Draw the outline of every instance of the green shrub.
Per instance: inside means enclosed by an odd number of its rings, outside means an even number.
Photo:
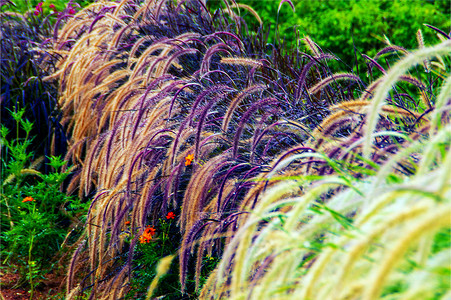
[[[197,299],[195,292],[184,295],[181,291],[179,279],[179,264],[177,260],[173,260],[177,253],[181,236],[176,225],[176,216],[173,212],[169,212],[165,218],[160,218],[153,227],[147,226],[146,230],[140,237],[134,253],[132,277],[130,284],[130,289],[125,299],[144,299],[146,294],[153,297],[163,297],[166,299]],[[199,281],[203,284],[210,271],[216,266],[218,259],[209,256],[209,259],[205,263],[201,277],[194,280],[191,278],[188,280],[189,290],[194,290],[195,281]],[[128,243],[131,242],[130,233],[125,231],[122,234]],[[167,264],[162,270],[161,264]]]
[[[66,8],[69,4],[76,8],[77,7],[85,7],[96,0],[10,0],[5,2],[6,8],[3,8],[3,10],[8,11],[23,13],[29,12],[33,13],[38,5],[42,3],[43,14],[47,15],[53,12],[52,5],[58,13]]]
[[[425,40],[434,41],[435,32],[431,29],[424,27],[423,22],[439,28],[450,29],[451,23],[450,7],[448,1],[435,1],[415,0],[411,1],[395,0],[382,0],[318,1],[301,0],[292,2],[295,6],[295,14],[285,2],[281,7],[278,19],[281,40],[286,38],[289,43],[296,42],[296,37],[294,31],[294,26],[299,30],[300,36],[309,35],[320,47],[336,55],[349,64],[354,60],[354,43],[358,52],[371,56],[375,55],[377,50],[384,46],[384,34],[392,43],[408,49],[413,49],[417,47],[415,34],[418,29],[424,30]],[[236,2],[248,4],[256,10],[265,23],[271,23],[273,28],[277,20],[277,11],[280,1],[244,0]],[[256,23],[252,16],[248,16],[246,20]],[[241,14],[246,14],[244,9]],[[270,32],[274,33],[274,29]]]
[[[26,151],[32,143],[32,139],[29,135],[34,125],[24,118],[24,109],[16,113],[12,113],[13,117],[25,132],[25,139],[7,140],[8,130],[5,126],[1,125],[2,171],[2,190],[0,206],[1,210],[1,226],[2,230],[0,235],[1,247],[2,265],[17,266],[22,278],[17,287],[28,282],[31,289],[31,298],[34,289],[47,270],[54,268],[56,263],[53,259],[64,243],[73,242],[75,235],[67,232],[69,225],[75,226],[85,212],[85,205],[74,197],[68,196],[60,191],[60,187],[64,180],[69,176],[69,172],[61,172],[61,167],[67,164],[58,157],[49,157],[49,165],[54,171],[48,174],[43,174],[36,170],[42,158],[32,161],[33,153]]]

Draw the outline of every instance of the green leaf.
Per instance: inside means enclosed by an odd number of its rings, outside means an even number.
[[[1,123],[0,134],[2,138],[2,143],[6,143],[8,146],[8,142],[6,141],[6,137],[9,133],[9,129],[7,127],[2,124]]]
[[[50,161],[49,165],[57,170],[58,170],[67,163],[67,162],[61,159],[60,156],[52,156],[48,157]]]
[[[32,129],[33,125],[34,124],[27,119],[23,120],[24,119],[20,120],[20,122],[23,128],[27,134],[28,135]]]

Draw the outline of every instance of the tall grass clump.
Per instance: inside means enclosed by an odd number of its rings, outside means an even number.
[[[261,30],[255,34],[245,34],[245,25],[238,16],[218,9],[213,15],[198,1],[187,1],[179,3],[155,1],[138,2],[125,0],[119,3],[93,3],[69,19],[64,27],[54,32],[54,52],[62,57],[56,65],[58,70],[46,78],[49,82],[55,79],[59,82],[59,103],[63,110],[63,122],[67,126],[70,143],[67,157],[78,169],[69,186],[69,190],[93,199],[89,213],[85,236],[74,256],[68,272],[68,293],[87,288],[116,296],[125,293],[131,273],[134,250],[147,225],[154,225],[171,210],[179,217],[177,223],[183,242],[179,258],[181,286],[185,286],[190,254],[196,248],[198,235],[213,236],[237,227],[241,199],[254,184],[250,179],[267,170],[274,156],[307,140],[311,129],[316,127],[328,112],[328,106],[342,100],[352,100],[352,90],[360,89],[359,80],[350,74],[332,78],[326,61],[335,59],[306,38],[314,49],[313,54],[283,56],[279,48],[266,52],[266,33]],[[220,255],[222,241],[200,244],[195,269],[200,274],[204,250],[216,256]],[[330,78],[311,95],[307,91],[322,78]],[[76,278],[77,270],[89,270],[85,278]],[[342,93],[338,80],[344,83],[346,93]],[[121,238],[127,230],[131,239]]]
[[[264,193],[255,208],[227,246],[221,261],[204,286],[201,298],[208,299],[226,298],[231,299],[377,299],[382,296],[406,299],[446,299],[451,293],[449,278],[451,262],[449,238],[451,226],[450,200],[451,196],[450,107],[451,77],[444,81],[433,104],[433,110],[429,113],[421,126],[411,134],[371,127],[372,121],[380,118],[381,106],[387,98],[397,80],[401,80],[404,73],[427,58],[444,55],[449,59],[450,42],[446,41],[436,46],[419,50],[403,58],[381,79],[366,114],[366,129],[363,136],[352,145],[342,150],[346,153],[363,143],[363,150],[373,147],[375,139],[382,136],[399,138],[398,142],[390,149],[395,151],[390,155],[366,177],[360,178],[352,175],[359,164],[368,162],[368,156],[362,156],[353,164],[344,167],[343,161],[328,158],[326,153],[315,156],[338,170],[336,174],[317,176],[300,175],[276,178],[282,181]],[[301,156],[286,159],[285,165]]]
[[[25,108],[16,113],[12,112],[12,116],[25,133],[25,137],[21,138],[17,136],[9,141],[9,130],[3,124],[0,128],[0,147],[2,155],[2,162],[0,208],[1,244],[0,251],[2,268],[19,275],[18,281],[14,283],[13,289],[28,286],[31,300],[35,288],[41,284],[48,272],[55,274],[65,271],[61,264],[76,237],[86,211],[85,206],[79,200],[67,195],[60,190],[62,184],[71,172],[60,172],[61,167],[66,163],[59,158],[52,156],[48,157],[51,173],[45,174],[37,171],[44,160],[43,157],[33,160],[34,153],[28,149],[33,143],[33,139],[30,135],[33,125],[24,115]]]
[[[426,83],[411,74],[403,75],[387,101],[380,101],[379,88],[396,83],[383,77],[369,84],[351,72],[335,72],[328,64],[337,57],[325,52],[307,36],[299,41],[308,51],[303,53],[297,47],[290,52],[279,45],[268,44],[268,32],[261,27],[251,33],[236,9],[252,10],[225,0],[223,7],[210,13],[202,1],[145,1],[123,0],[119,2],[95,2],[67,19],[63,28],[56,27],[52,39],[53,53],[59,56],[54,73],[46,77],[46,82],[58,81],[59,104],[63,110],[62,120],[70,137],[67,158],[76,170],[68,187],[69,191],[92,200],[84,232],[72,257],[67,276],[67,297],[72,298],[89,290],[92,298],[117,298],[125,296],[144,267],[138,263],[152,256],[144,252],[152,249],[165,255],[178,254],[178,259],[169,270],[170,255],[151,279],[153,292],[158,280],[164,281],[162,269],[178,273],[180,293],[195,294],[200,287],[206,257],[220,259],[224,248],[262,200],[262,195],[283,175],[297,177],[306,175],[308,181],[326,176],[344,176],[348,183],[374,175],[406,139],[418,139],[425,129],[435,102],[435,88],[443,79]],[[368,145],[368,133],[375,128],[389,132],[399,131],[405,134],[383,134],[372,136],[377,142]],[[177,253],[167,253],[168,233],[181,247],[171,245],[170,249]],[[370,58],[374,68],[383,68],[375,57]],[[407,162],[404,172],[410,174],[415,171]],[[307,189],[299,188],[286,193],[294,195]],[[368,109],[373,109],[375,116],[365,118]],[[161,248],[152,242],[162,241]],[[287,207],[282,210],[288,214],[291,210]],[[425,54],[421,61],[431,58]]]

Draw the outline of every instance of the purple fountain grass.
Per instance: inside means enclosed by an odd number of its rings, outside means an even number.
[[[265,98],[252,104],[250,108],[243,114],[237,128],[233,142],[233,155],[232,153],[233,158],[236,158],[238,154],[238,145],[245,125],[252,114],[254,114],[257,109],[263,109],[263,107],[268,106],[275,106],[278,104],[278,100],[274,98]]]
[[[248,163],[239,163],[229,169],[222,180],[222,182],[218,191],[217,200],[217,206],[216,204],[217,210],[216,208],[217,213],[224,211],[222,201],[224,189],[226,185],[227,182],[233,173],[241,173],[241,169],[245,166],[248,167],[251,165]],[[232,164],[232,161],[228,163]]]
[[[373,59],[368,56],[364,54],[362,56],[370,62],[372,64],[368,64],[368,71],[372,73],[372,66],[376,66],[384,75],[386,73],[385,69],[374,59]]]
[[[225,85],[215,85],[200,93],[199,95],[193,103],[191,108],[191,112],[187,118],[180,124],[178,133],[175,138],[173,143],[171,155],[169,158],[173,165],[175,164],[175,158],[174,154],[176,153],[179,146],[179,141],[181,136],[183,132],[186,132],[185,127],[189,125],[189,126],[193,126],[193,119],[197,112],[197,108],[202,100],[203,101],[206,96],[213,93],[219,93],[227,91],[233,91]],[[213,104],[210,99],[210,102],[207,102],[207,109],[203,111],[208,111],[209,107],[208,106]]]
[[[204,122],[207,114],[211,108],[212,106],[216,104],[216,102],[220,101],[228,96],[228,93],[233,92],[234,92],[234,89],[224,89],[220,91],[220,94],[215,97],[206,104],[201,112],[198,117],[198,121],[197,130],[195,141],[195,149],[194,153],[195,157],[199,156],[199,146]]]
[[[450,35],[445,33],[444,31],[438,28],[428,24],[423,24],[426,26],[432,29],[447,39],[451,39]]]
[[[202,61],[200,72],[202,74],[204,74],[210,71],[210,66],[211,60],[213,56],[214,55],[218,53],[226,53],[231,54],[233,50],[226,44],[222,43],[217,43],[209,48],[206,52]]]
[[[379,51],[378,52],[373,58],[374,61],[376,61],[383,55],[392,52],[396,52],[407,53],[409,52],[405,49],[399,46],[393,45],[391,45],[384,48]]]
[[[265,89],[265,86],[261,85],[254,85],[245,89],[241,92],[234,98],[230,104],[223,120],[222,128],[223,132],[227,133],[228,131],[229,124],[233,114],[236,108],[243,99],[248,96],[255,92],[261,91]]]
[[[308,74],[311,70],[312,67],[316,65],[322,60],[332,59],[336,60],[337,58],[332,55],[328,54],[323,54],[319,57],[312,57],[312,59],[303,67],[301,72],[298,78],[297,87],[295,94],[295,99],[299,100],[301,96],[301,92],[303,89],[306,83],[306,79]]]
[[[220,10],[212,16],[198,1],[182,1],[176,6],[166,1],[146,2],[140,7],[124,0],[119,4],[104,9],[99,3],[87,9],[85,19],[73,18],[55,36],[55,52],[63,55],[57,66],[59,70],[50,78],[59,78],[62,104],[71,137],[71,149],[68,155],[78,166],[80,173],[72,179],[71,188],[80,183],[79,192],[86,196],[96,193],[88,214],[89,223],[86,228],[88,262],[92,279],[82,283],[83,287],[93,285],[92,298],[100,295],[103,288],[119,297],[124,295],[116,289],[120,281],[132,275],[131,269],[138,230],[142,231],[148,220],[157,220],[170,209],[181,210],[178,225],[182,237],[180,255],[180,282],[185,289],[189,258],[197,250],[195,272],[199,275],[205,250],[210,253],[216,244],[217,255],[221,254],[220,234],[229,241],[263,192],[276,181],[269,179],[269,172],[279,167],[282,160],[299,153],[313,153],[323,150],[332,157],[345,157],[350,160],[353,154],[344,154],[340,147],[354,144],[363,124],[362,110],[378,83],[368,86],[368,97],[332,109],[330,105],[353,99],[352,92],[361,88],[362,81],[352,73],[333,73],[325,61],[336,57],[325,53],[309,38],[304,39],[313,55],[286,55],[276,44],[268,53],[262,28],[253,39],[244,35],[244,23],[235,24]],[[280,174],[309,175],[327,172],[321,159],[306,156],[303,160],[280,168]],[[417,116],[402,105],[382,108],[389,129],[391,117],[399,115],[402,120]],[[129,217],[134,231],[127,251],[121,252],[125,244],[118,235]],[[129,256],[116,276],[107,278],[116,258],[124,253]],[[79,249],[74,255],[69,272],[73,272],[84,250]],[[423,89],[420,81],[411,76],[402,79]],[[69,293],[78,279],[71,274],[68,278]],[[351,84],[342,85],[341,79],[350,80]]]

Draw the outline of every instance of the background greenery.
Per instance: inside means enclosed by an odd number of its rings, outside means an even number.
[[[305,0],[292,0],[295,7],[294,14],[289,4],[284,2],[280,9],[278,23],[281,39],[286,39],[288,43],[296,42],[295,28],[299,29],[300,35],[309,35],[322,49],[333,53],[349,64],[354,58],[354,44],[357,51],[370,56],[374,56],[378,50],[384,46],[384,34],[394,44],[410,49],[416,48],[417,44],[415,34],[418,29],[422,28],[426,45],[436,43],[435,32],[422,24],[427,23],[448,32],[451,25],[450,10],[450,3],[446,0],[431,1],[421,0],[356,0],[342,1],[320,0],[315,1]],[[277,21],[277,12],[280,1],[272,0],[242,0],[237,2],[249,5],[256,10],[265,24],[271,23],[271,30],[270,41],[274,38],[274,28]],[[258,24],[254,17],[242,9],[246,21],[255,26]],[[208,1],[213,5],[219,1]]]
[[[32,12],[41,1],[43,4],[42,6],[44,13],[48,14],[50,12],[49,5],[52,4],[54,5],[57,11],[61,11],[66,7],[68,3],[74,3],[74,7],[84,7],[95,1],[93,0],[73,0],[69,1],[65,0],[12,0],[10,1],[6,1],[6,3],[10,2],[13,4],[8,5],[6,8],[2,8],[2,12],[4,10],[22,13],[24,13],[28,11]]]

